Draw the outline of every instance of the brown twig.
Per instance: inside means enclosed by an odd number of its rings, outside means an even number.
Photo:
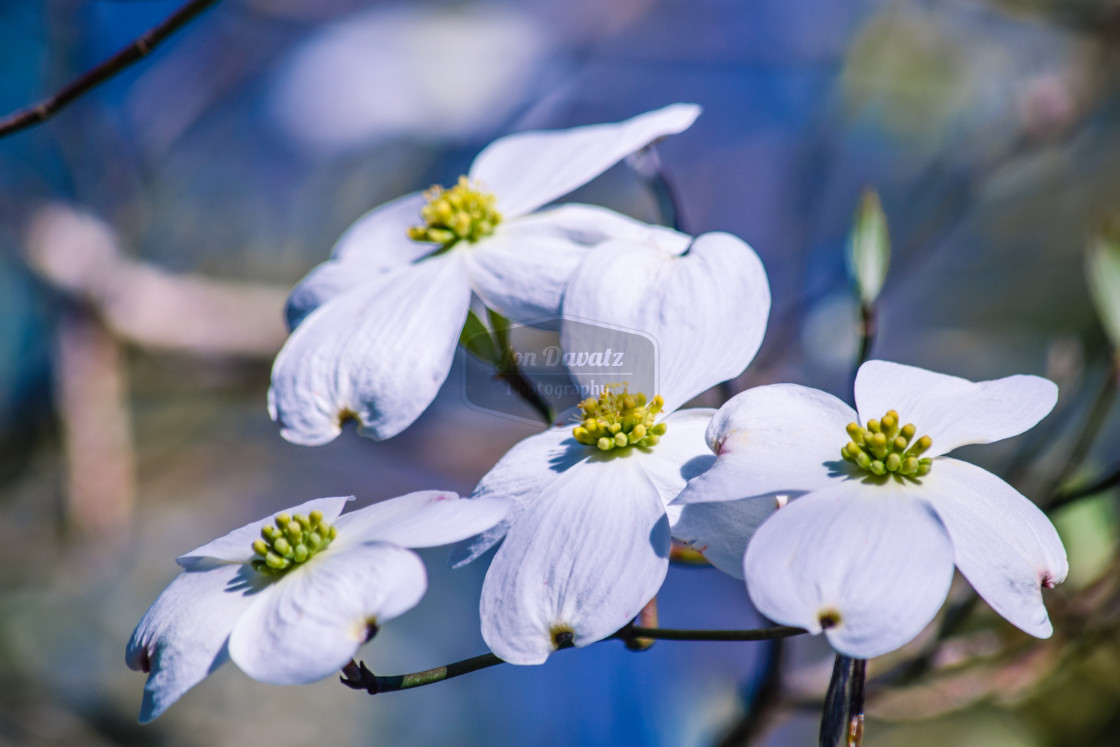
[[[145,32],[112,56],[93,68],[80,75],[52,96],[0,119],[0,138],[45,122],[75,100],[111,78],[150,53],[169,36],[188,23],[219,0],[191,0],[179,8],[161,23]]]

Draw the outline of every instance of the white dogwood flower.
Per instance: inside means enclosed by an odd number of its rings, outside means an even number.
[[[915,637],[937,612],[946,597],[955,565],[983,599],[1011,623],[1037,638],[1053,633],[1040,591],[1064,580],[1068,567],[1065,550],[1051,522],[1034,504],[991,472],[943,455],[963,445],[988,443],[1012,437],[1034,426],[1057,402],[1057,386],[1038,376],[1020,376],[977,382],[884,361],[869,361],[859,369],[854,387],[858,413],[830,394],[789,383],[759,387],[735,396],[713,418],[706,437],[717,458],[712,468],[689,484],[676,502],[736,501],[744,519],[709,541],[724,566],[749,541],[741,567],[752,600],[761,613],[777,622],[825,633],[835,650],[852,657],[869,658],[896,649]]]
[[[176,559],[185,570],[163,591],[136,627],[127,646],[126,661],[131,668],[149,673],[139,717],[143,724],[157,717],[188,690],[230,658],[253,679],[275,684],[300,684],[314,682],[340,669],[383,623],[415,607],[427,589],[426,571],[418,555],[407,549],[447,544],[484,530],[504,518],[510,506],[505,500],[466,501],[451,492],[423,491],[388,500],[340,516],[347,497],[315,499],[238,529]]]
[[[622,345],[614,330],[641,331],[656,341],[660,355],[660,392],[631,392],[621,387],[603,389],[580,404],[579,424],[556,427],[517,443],[481,481],[471,498],[494,496],[512,499],[518,505],[508,520],[455,550],[456,564],[469,562],[504,537],[485,578],[480,606],[483,638],[498,657],[516,664],[541,663],[559,647],[586,645],[610,635],[627,623],[657,592],[667,571],[671,529],[666,507],[692,476],[700,473],[713,460],[702,437],[714,410],[707,408],[677,410],[694,396],[744,371],[761,344],[770,305],[769,287],[760,259],[745,243],[728,234],[707,234],[696,238],[687,251],[618,242],[588,256],[574,275],[564,298],[563,317],[581,320],[581,324],[561,327],[564,350],[600,350],[607,341]]]
[[[612,237],[645,240],[653,234],[682,247],[688,238],[668,229],[650,226],[602,208],[573,203],[540,210],[654,140],[686,130],[700,113],[697,105],[675,104],[619,123],[594,125],[560,131],[519,133],[499,139],[483,150],[457,185],[409,195],[375,209],[357,221],[337,242],[330,260],[313,270],[292,292],[286,313],[293,332],[274,363],[268,407],[286,439],[309,446],[334,440],[347,420],[358,420],[360,432],[377,439],[390,438],[409,426],[429,405],[446,379],[473,293],[489,308],[521,321],[557,314],[568,278],[591,248]]]

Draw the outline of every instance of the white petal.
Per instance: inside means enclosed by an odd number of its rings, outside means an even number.
[[[1051,636],[1052,627],[1042,600],[1041,588],[1061,582],[1068,572],[1068,562],[1063,545],[1052,523],[1034,504],[998,477],[972,464],[948,458],[935,460],[929,474],[921,480],[920,495],[932,505],[947,528],[953,542],[956,564],[978,593],[1000,614],[1025,632],[1043,638]]]
[[[497,498],[513,501],[513,507],[505,519],[477,536],[459,543],[451,551],[451,564],[457,568],[473,561],[502,539],[525,506],[536,500],[546,488],[558,479],[563,472],[589,456],[594,450],[579,443],[572,437],[572,427],[564,426],[554,428],[524,439],[513,446],[482,478],[471,495],[469,500]]]
[[[718,410],[707,430],[707,443],[718,455],[712,468],[691,482],[676,500],[678,504],[736,500],[749,497],[785,495],[791,497],[826,486],[849,475],[849,467],[839,454],[848,438],[844,427],[856,419],[856,413],[839,399],[821,391],[793,384],[775,384],[752,388],[735,396]]]
[[[931,507],[892,481],[878,486],[850,480],[793,501],[778,511],[756,531],[747,549],[744,565],[748,591],[758,611],[776,622],[802,627],[814,633],[822,631],[822,618],[835,615],[835,624],[824,631],[838,652],[857,658],[871,658],[898,648],[916,636],[937,612],[946,597],[953,574],[953,548],[948,534]]]
[[[504,137],[492,143],[477,156],[470,169],[470,178],[498,196],[498,209],[507,219],[525,214],[572,191],[600,174],[625,157],[659,138],[685,131],[700,113],[699,107],[687,104],[674,104],[618,123],[591,125],[564,130],[523,132]]]
[[[409,226],[423,224],[419,211],[425,200],[420,193],[414,193],[373,209],[357,220],[342,236],[332,250],[332,259],[317,266],[294,288],[287,301],[285,315],[290,329],[294,329],[315,309],[387,271],[406,266],[433,252],[435,248],[432,244],[413,241],[406,236]]]
[[[409,227],[424,224],[419,212],[426,200],[418,191],[372,209],[352,224],[343,234],[332,248],[331,255],[334,259],[362,259],[384,269],[391,269],[412,263],[422,257],[432,253],[436,247],[429,243],[412,241],[407,235]]]
[[[458,541],[488,529],[506,517],[512,506],[510,502],[495,498],[465,500],[448,491],[421,491],[383,501],[344,515],[335,523],[339,533],[338,541],[343,543],[381,541],[409,548],[432,547]]]
[[[176,562],[185,569],[194,570],[213,566],[215,562],[234,563],[246,563],[253,557],[253,551],[251,546],[254,541],[261,538],[261,530],[264,526],[273,524],[276,516],[282,513],[306,515],[315,510],[322,511],[325,521],[329,523],[339,516],[347,502],[353,500],[353,497],[332,497],[315,499],[291,508],[276,512],[269,516],[234,530],[226,535],[197,548],[177,558]]]
[[[562,339],[565,351],[597,350],[607,347],[622,351],[635,330],[651,337],[656,344],[659,391],[671,412],[715,384],[739,375],[753,358],[761,343],[770,307],[770,291],[761,262],[751,248],[730,234],[715,233],[697,237],[687,252],[679,257],[651,250],[646,246],[615,242],[590,255],[572,277],[563,304],[564,317],[588,323],[563,326]]]
[[[717,569],[736,578],[743,579],[743,559],[748,542],[759,525],[778,509],[779,502],[772,497],[764,497],[714,503],[693,503],[679,507],[679,516],[671,527],[673,537],[687,544],[700,553]]]
[[[581,205],[565,205],[550,210],[509,221],[499,226],[492,236],[462,250],[475,291],[487,306],[512,319],[524,322],[559,315],[562,296],[572,274],[594,246],[618,236],[683,251],[689,237],[671,230],[647,225],[605,209]]]
[[[331,549],[291,572],[264,590],[238,621],[229,638],[229,656],[251,678],[274,684],[304,684],[324,678],[342,668],[369,637],[370,626],[382,624],[417,605],[427,588],[424,565],[417,554],[384,542]]]
[[[483,637],[495,655],[516,665],[542,663],[555,648],[556,633],[572,632],[574,645],[583,646],[611,635],[636,615],[660,587],[666,573],[670,540],[668,522],[658,494],[634,460],[623,457],[588,460],[568,470],[518,516],[493,560],[484,582],[480,607]]]
[[[126,662],[130,668],[150,672],[144,691],[139,721],[146,723],[156,718],[187,691],[224,663],[228,657],[226,642],[238,618],[253,602],[251,579],[258,576],[243,565],[223,565],[204,571],[182,573],[163,591],[144,616],[133,633],[126,650]]]
[[[329,442],[339,434],[344,420],[356,417],[361,423],[360,433],[379,439],[392,437],[410,425],[430,404],[447,376],[470,301],[470,290],[459,261],[452,254],[424,261],[390,273],[317,309],[295,330],[274,362],[269,400],[271,416],[282,425],[282,435],[291,442],[313,446]]]
[[[715,459],[707,446],[704,436],[715,410],[711,408],[692,408],[672,413],[660,421],[668,428],[657,445],[648,449],[635,451],[631,456],[644,470],[666,505],[675,499],[689,480],[701,474],[709,468]],[[675,509],[670,514],[670,521],[679,510]]]
[[[1031,428],[1051,411],[1057,400],[1058,390],[1054,383],[1038,376],[1018,375],[990,381],[974,382],[909,366],[879,360],[866,362],[858,372],[855,384],[855,398],[862,422],[872,418],[879,418],[892,408],[898,412],[904,423],[914,423],[919,435],[928,435],[932,440],[932,447],[924,456],[939,456],[965,444],[984,444],[1015,436]]]
[[[649,244],[668,254],[677,255],[685,251],[692,240],[691,236],[666,227],[643,222],[603,207],[577,203],[565,203],[522,216],[509,223],[521,229],[552,236],[562,236],[576,243],[593,246],[613,239],[617,239]]]

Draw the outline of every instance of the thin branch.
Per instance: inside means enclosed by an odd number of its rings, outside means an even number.
[[[1118,385],[1120,385],[1120,356],[1114,353],[1111,358],[1106,377],[1092,404],[1087,418],[1079,436],[1064,464],[1053,481],[1051,493],[1057,489],[1073,475],[1083,462],[1106,420],[1116,396]]]
[[[650,628],[628,625],[613,636],[625,641],[631,638],[639,638],[686,641],[730,642],[743,641],[758,641],[790,637],[808,633],[804,629],[788,626],[775,626],[767,628],[739,630],[709,630]]]
[[[443,666],[419,672],[401,675],[378,676],[369,670],[363,662],[357,663],[352,661],[344,668],[340,681],[349,688],[366,691],[370,694],[399,691],[432,684],[500,664],[506,663],[492,653],[488,653]]]
[[[1120,485],[1120,463],[1116,463],[1106,475],[1087,485],[1072,490],[1059,492],[1046,506],[1046,511],[1051,512],[1082,498],[1093,496],[1110,488]]]
[[[862,741],[864,712],[864,686],[866,675],[866,660],[852,658],[837,653],[829,687],[825,700],[819,739],[820,747],[859,747]]]
[[[125,47],[95,67],[80,75],[52,96],[0,119],[0,138],[41,123],[52,117],[65,107],[81,96],[100,85],[150,53],[169,36],[188,23],[219,0],[190,0],[159,24],[138,37]]]
[[[363,690],[371,694],[396,691],[429,685],[503,663],[502,659],[491,653],[487,653],[443,666],[418,672],[401,675],[379,676],[370,671],[363,662],[352,661],[343,668],[340,681],[350,689]],[[697,641],[756,641],[793,636],[807,633],[803,629],[786,626],[776,626],[771,628],[744,630],[683,630],[639,627],[628,625],[611,637],[627,642],[640,638],[653,639]],[[573,648],[570,634],[560,641],[559,649]]]

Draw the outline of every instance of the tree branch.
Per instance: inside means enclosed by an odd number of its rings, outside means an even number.
[[[78,98],[111,78],[151,52],[170,35],[188,23],[219,0],[191,0],[179,8],[161,23],[143,34],[109,58],[76,78],[52,96],[0,119],[0,138],[42,123]]]

